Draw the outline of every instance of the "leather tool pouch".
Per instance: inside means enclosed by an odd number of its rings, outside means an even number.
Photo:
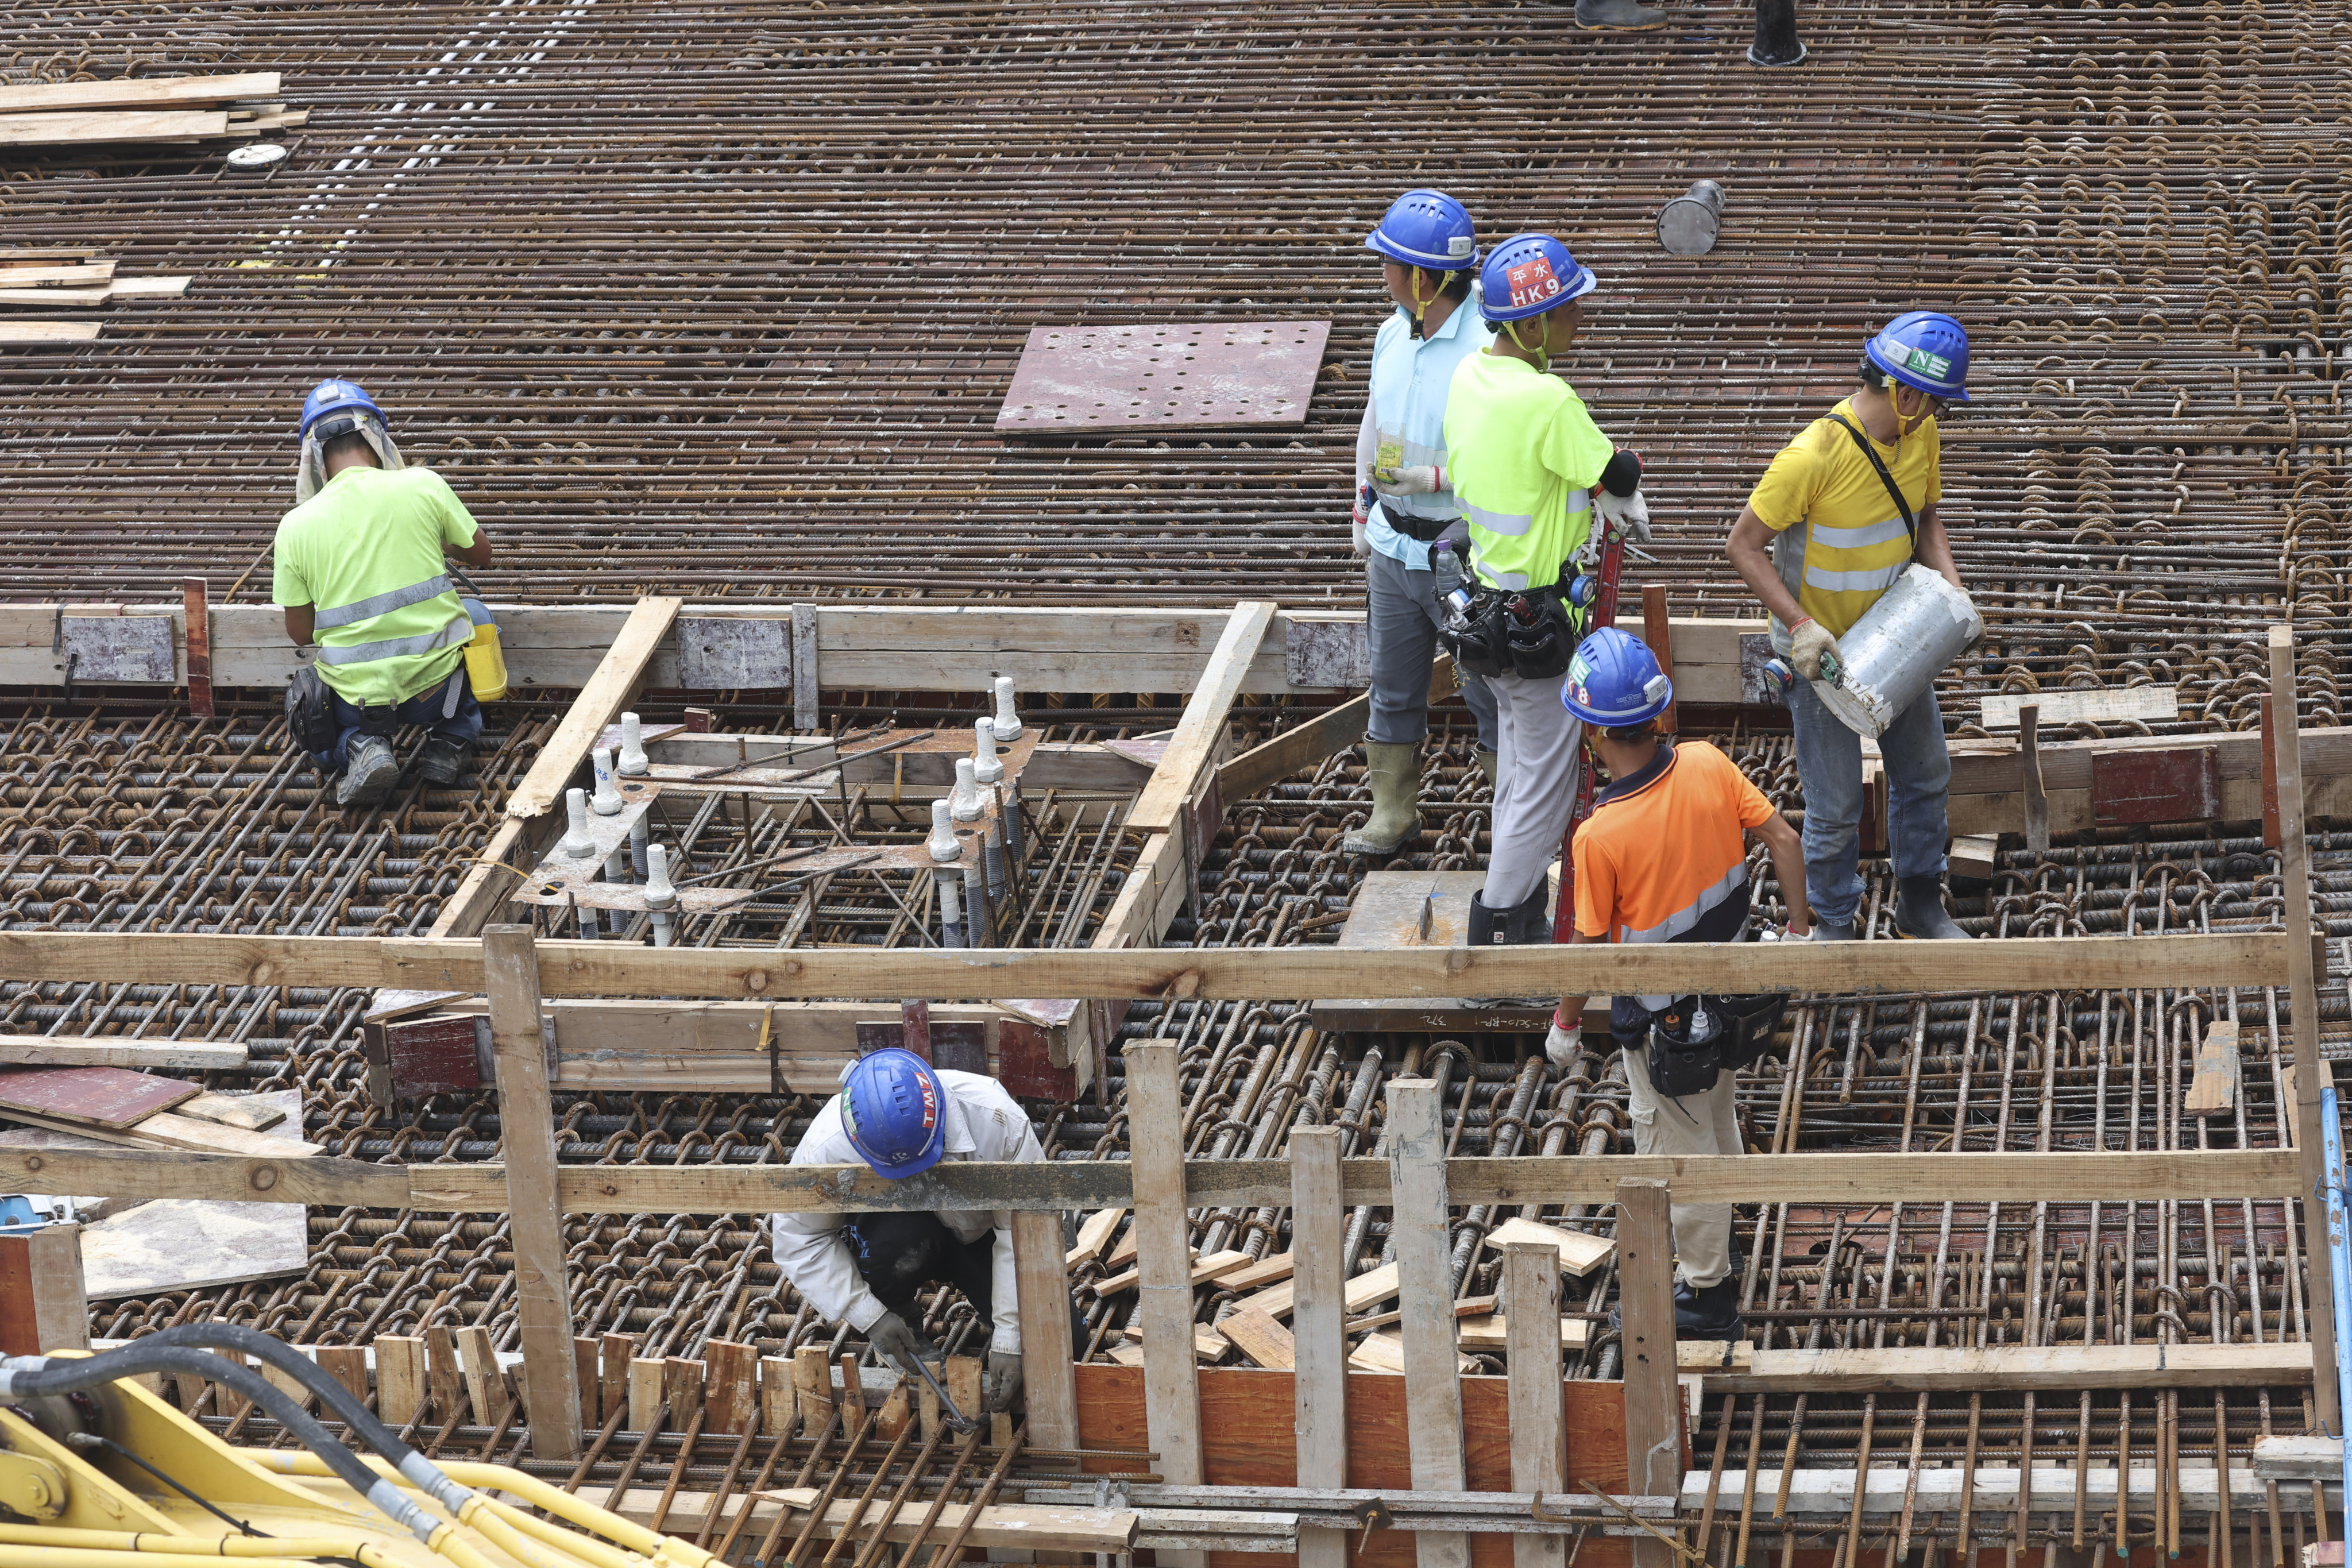
[[[1668,1029],[1684,1030],[1698,996],[1677,997],[1653,1019],[1645,1054],[1647,1069],[1654,1090],[1661,1096],[1676,1099],[1704,1093],[1715,1088],[1720,1068],[1719,1036],[1700,1041],[1676,1040]]]
[[[1784,1013],[1787,998],[1780,993],[1716,998],[1732,1021],[1718,1043],[1720,1064],[1724,1070],[1738,1071],[1755,1065],[1763,1056]]]
[[[1557,679],[1564,674],[1571,659],[1576,639],[1566,605],[1556,591],[1531,592],[1528,596],[1537,608],[1538,616],[1534,626],[1523,625],[1506,612],[1501,619],[1507,629],[1511,673],[1528,680]]]
[[[1456,668],[1482,677],[1495,677],[1513,668],[1507,627],[1509,617],[1504,603],[1507,595],[1490,589],[1480,588],[1473,595],[1469,606],[1458,624],[1450,624],[1441,630],[1441,639],[1454,655]]]
[[[295,670],[285,699],[285,715],[293,740],[307,752],[325,752],[336,742],[340,728],[334,718],[328,688],[313,668],[306,664]]]

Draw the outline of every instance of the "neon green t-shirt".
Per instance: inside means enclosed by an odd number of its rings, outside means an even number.
[[[445,548],[465,549],[474,542],[478,525],[444,479],[428,468],[409,468],[394,471],[362,466],[343,468],[310,500],[281,518],[274,545],[273,601],[281,606],[314,605],[319,673],[329,687],[348,700],[364,707],[403,701],[446,679],[461,658],[473,628],[443,563]]]
[[[1510,589],[1549,586],[1560,580],[1564,563],[1591,533],[1591,491],[1615,452],[1612,444],[1596,427],[1581,400],[1562,380],[1516,358],[1483,352],[1469,354],[1456,369],[1449,390],[1444,423],[1447,477],[1468,525],[1477,575],[1488,585]]]

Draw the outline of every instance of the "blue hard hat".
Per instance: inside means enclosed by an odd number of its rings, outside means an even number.
[[[1640,639],[1617,627],[1603,627],[1591,634],[1577,647],[1560,691],[1564,708],[1577,719],[1603,729],[1634,726],[1661,715],[1673,701],[1673,687],[1648,647]]]
[[[841,1121],[847,1137],[861,1158],[878,1174],[894,1180],[920,1173],[938,1163],[945,1150],[945,1087],[932,1068],[911,1051],[892,1047],[857,1059],[848,1070],[839,1100]]]
[[[1513,321],[1541,314],[1591,292],[1598,281],[1557,239],[1542,234],[1525,234],[1505,240],[1487,256],[1481,276],[1482,312],[1489,321]]]
[[[1969,363],[1968,337],[1960,323],[1948,313],[1920,310],[1905,313],[1887,323],[1866,346],[1866,356],[1873,364],[1906,385],[1948,401],[1964,403],[1969,400],[1965,385]]]
[[[353,409],[363,409],[373,416],[380,424],[388,425],[388,420],[368,394],[356,382],[337,378],[329,378],[319,383],[306,398],[297,436],[308,436],[316,423],[330,416]]]
[[[1478,258],[1474,223],[1461,203],[1442,192],[1417,188],[1398,198],[1365,241],[1365,246],[1399,263],[1437,270],[1456,270],[1476,266]]]

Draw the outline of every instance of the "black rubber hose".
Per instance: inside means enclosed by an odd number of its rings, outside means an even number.
[[[289,1394],[244,1365],[194,1348],[154,1342],[158,1336],[83,1358],[7,1357],[0,1360],[0,1399],[66,1394],[147,1373],[184,1374],[215,1381],[261,1408],[320,1458],[344,1482],[421,1541],[427,1541],[440,1524],[388,1480],[375,1475],[353,1450],[336,1439]]]

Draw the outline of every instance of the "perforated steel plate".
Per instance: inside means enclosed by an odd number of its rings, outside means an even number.
[[[1328,334],[1328,321],[1227,321],[1092,328],[1041,327],[1032,331],[994,426],[1003,432],[1114,428],[1194,428],[1304,423]]]

